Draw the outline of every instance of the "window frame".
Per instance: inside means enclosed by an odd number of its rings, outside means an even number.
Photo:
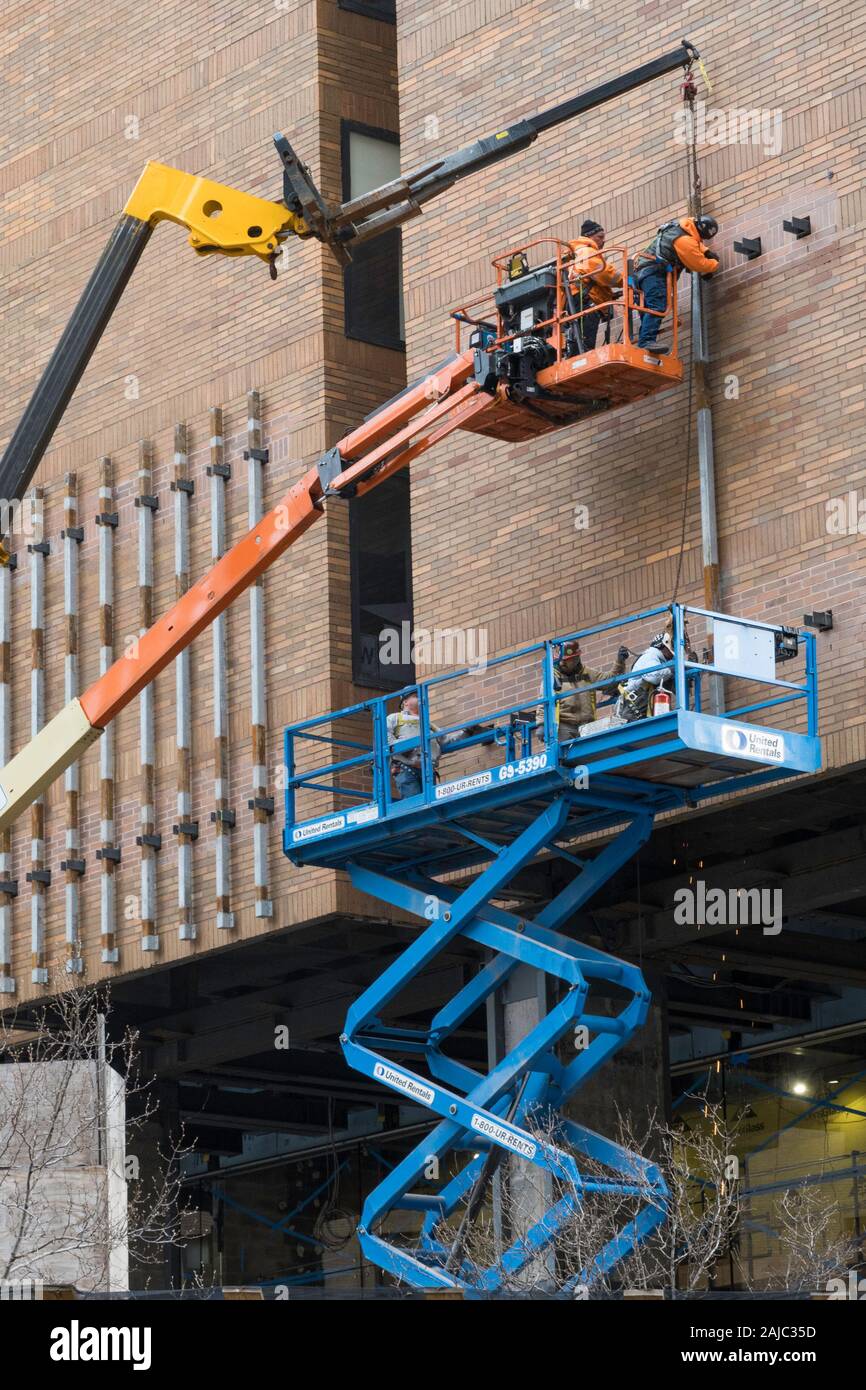
[[[414,663],[409,668],[397,667],[393,676],[384,676],[380,665],[378,676],[362,669],[360,663],[360,644],[364,635],[360,631],[361,596],[360,589],[360,553],[358,504],[363,505],[366,497],[379,499],[386,495],[377,491],[349,501],[349,538],[351,664],[353,684],[362,688],[387,692],[415,682]],[[411,488],[409,470],[404,470],[392,476],[402,480],[400,485],[405,488],[408,532],[404,553],[406,558],[406,608],[410,631],[414,631],[414,610],[411,515]]]
[[[351,194],[351,134],[359,134],[400,147],[400,133],[342,117],[340,127],[341,195],[344,202],[349,201]],[[350,331],[349,290],[349,280],[352,269],[350,265],[345,267],[343,274],[344,306],[344,336],[350,340],[405,353],[405,338],[396,337],[391,342],[373,342],[368,338],[361,337],[355,332]],[[400,228],[395,228],[396,233],[400,236]],[[402,293],[402,277],[399,288]]]
[[[355,13],[379,22],[396,25],[396,0],[394,0],[394,15],[385,15],[373,5],[365,2],[365,0],[337,0],[338,8],[347,12]]]

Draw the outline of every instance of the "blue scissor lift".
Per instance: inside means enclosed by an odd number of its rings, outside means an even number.
[[[633,1198],[631,1218],[574,1282],[591,1283],[646,1238],[665,1218],[666,1188],[656,1165],[560,1113],[566,1102],[630,1039],[646,1018],[651,996],[639,968],[563,934],[569,922],[649,838],[656,814],[695,805],[734,789],[819,770],[820,765],[814,635],[674,604],[523,648],[484,665],[418,683],[420,736],[388,747],[387,716],[398,696],[385,696],[291,726],[284,735],[287,773],[285,852],[294,863],[344,869],[357,888],[420,920],[424,929],[351,1007],[340,1043],[350,1066],[438,1116],[439,1122],[368,1197],[358,1231],[365,1256],[398,1278],[420,1288],[458,1286],[481,1294],[494,1292],[548,1250],[587,1193],[614,1192]],[[669,663],[674,690],[672,711],[560,742],[557,706],[571,691],[555,692],[554,660],[564,641],[618,642],[627,624],[659,623],[672,615],[675,652]],[[547,1211],[487,1268],[476,1267],[446,1221],[474,1209],[497,1159],[515,1156],[547,1172],[555,1198]],[[560,982],[553,1008],[487,1075],[446,1053],[447,1040],[522,964],[547,973]],[[389,1026],[383,1018],[390,1005],[459,933],[488,952],[485,965],[421,1030]],[[493,906],[526,865],[554,854],[575,867],[572,881],[532,919]],[[765,686],[761,698],[718,716],[703,711],[710,685],[728,676]],[[422,792],[406,800],[396,799],[389,771],[390,755],[420,747]],[[704,623],[715,639],[715,664],[689,659],[687,621]],[[389,1238],[382,1227],[391,1212],[423,1214],[415,1244]],[[777,675],[776,656],[794,649],[803,665],[803,680],[784,680]],[[299,797],[327,796],[328,813],[299,818]],[[564,1061],[556,1045],[580,1028],[585,1047]],[[600,988],[622,1001],[614,1017],[593,1010]],[[616,690],[598,682],[599,715],[612,710]],[[756,714],[784,707],[783,728],[754,722]],[[446,1178],[438,1192],[425,1179],[434,1157]],[[434,737],[442,753],[442,781],[436,773]],[[603,831],[602,849],[582,848]]]

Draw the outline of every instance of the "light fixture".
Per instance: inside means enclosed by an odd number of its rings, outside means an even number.
[[[800,1096],[807,1094],[807,1084],[803,1081],[796,1081],[793,1083],[792,1090],[793,1094]]]

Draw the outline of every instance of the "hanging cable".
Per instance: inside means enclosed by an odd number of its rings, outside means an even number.
[[[697,134],[695,105],[697,97],[697,89],[690,63],[686,68],[681,90],[684,107],[684,122],[689,215],[693,218],[700,216],[702,211],[702,188],[697,153]],[[686,418],[686,457],[682,501],[680,539],[676,570],[671,600],[672,606],[677,600],[682,574],[686,542],[688,511],[688,496],[691,477],[694,383],[694,324],[690,324],[688,371],[688,394]],[[709,84],[705,71],[700,65],[705,81]]]
[[[354,1217],[347,1209],[339,1207],[341,1162],[334,1138],[333,1119],[333,1098],[328,1098],[328,1127],[331,1167],[327,1196],[314,1224],[313,1235],[326,1250],[333,1252],[343,1249],[354,1236]]]

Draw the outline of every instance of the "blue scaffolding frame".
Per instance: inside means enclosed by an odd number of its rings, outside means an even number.
[[[651,996],[638,967],[570,938],[561,930],[648,839],[656,815],[733,789],[819,770],[820,756],[814,634],[797,634],[805,649],[805,680],[762,679],[772,694],[719,716],[703,712],[702,685],[709,678],[732,674],[729,667],[689,659],[685,635],[688,616],[781,634],[781,628],[680,605],[649,610],[520,649],[488,663],[488,669],[531,658],[541,666],[541,690],[533,698],[483,710],[480,730],[464,719],[440,729],[430,726],[430,693],[469,674],[464,669],[417,684],[420,735],[388,745],[387,713],[392,693],[287,728],[285,852],[295,863],[345,868],[356,887],[424,923],[417,937],[351,1007],[340,1042],[349,1065],[439,1117],[439,1123],[383,1180],[365,1202],[358,1234],[366,1257],[414,1287],[461,1287],[478,1295],[495,1292],[548,1250],[589,1193],[615,1192],[632,1199],[632,1216],[586,1269],[574,1271],[569,1284],[597,1282],[665,1220],[667,1190],[654,1163],[562,1115],[564,1104],[630,1039],[646,1018]],[[554,689],[554,660],[564,644],[673,614],[673,658],[646,671],[671,670],[675,696],[671,712],[560,742],[556,706],[574,692]],[[446,1224],[479,1194],[490,1173],[489,1154],[520,1158],[549,1175],[556,1200],[486,1268],[473,1264]],[[557,1002],[518,1045],[485,1075],[449,1055],[443,1048],[463,1022],[497,992],[520,964],[545,972],[558,982]],[[388,1026],[383,1016],[401,992],[459,934],[486,949],[486,964],[422,1029]],[[573,880],[532,920],[493,905],[520,871],[543,854],[559,855],[577,869]],[[447,740],[449,753],[486,744],[494,765],[445,782],[436,779],[433,740]],[[396,799],[390,783],[391,756],[418,749],[422,791],[406,800]],[[806,733],[753,723],[750,716],[799,700],[806,705]],[[385,1235],[385,1218],[399,1210],[422,1214],[420,1233],[412,1246]],[[339,803],[324,816],[297,820],[299,792],[326,794]],[[458,1168],[439,1190],[415,1190],[434,1158]],[[371,739],[336,737],[328,728],[341,720],[370,721]],[[300,743],[322,745],[330,761],[299,771],[296,754]],[[612,831],[599,851],[583,855],[568,843],[602,830]],[[479,873],[460,889],[436,876],[473,866]],[[556,1047],[570,1033],[585,1044],[565,1063]],[[599,989],[620,1008],[610,1017],[593,1005]],[[610,679],[585,687],[611,697]],[[581,1171],[580,1158],[592,1160],[591,1173]]]

